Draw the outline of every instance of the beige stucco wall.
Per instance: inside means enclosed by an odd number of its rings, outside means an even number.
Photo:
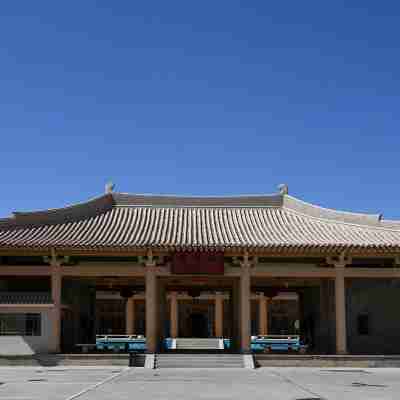
[[[0,314],[5,313],[13,313],[17,314],[32,313],[41,313],[41,336],[0,336],[0,356],[5,355],[29,355],[37,353],[45,353],[49,352],[52,341],[52,326],[51,319],[52,305],[46,306],[39,306],[29,305],[25,307],[20,305],[9,305],[0,307]]]

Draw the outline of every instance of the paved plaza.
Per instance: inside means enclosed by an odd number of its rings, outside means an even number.
[[[352,399],[398,399],[400,392],[400,369],[325,369],[303,368],[262,368],[255,370],[235,369],[231,370],[203,369],[176,369],[152,370],[108,367],[70,367],[66,368],[8,367],[0,367],[0,400],[84,400],[171,399],[177,400],[204,399],[267,399],[271,400]]]

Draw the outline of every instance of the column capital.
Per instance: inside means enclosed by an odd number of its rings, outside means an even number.
[[[153,255],[153,253],[151,249],[150,248],[147,252],[145,263],[146,268],[147,267],[151,267],[156,266],[156,261]]]
[[[52,248],[51,251],[51,255],[49,256],[43,256],[43,259],[44,263],[48,264],[53,267],[58,268],[56,267],[61,267],[61,265],[68,264],[70,260],[70,256],[58,256],[56,253],[54,248]]]
[[[139,262],[143,264],[145,268],[145,272],[152,272],[156,274],[162,274],[168,272],[170,269],[170,264],[168,263],[164,263],[164,256],[154,256],[152,251],[150,248],[145,256],[143,256],[139,257]]]
[[[242,272],[250,272],[251,268],[253,268],[256,261],[254,257],[252,260],[247,251],[243,254],[243,260],[239,262],[241,263],[238,265],[240,265]]]
[[[352,263],[352,257],[348,255],[344,252],[340,254],[335,256],[330,256],[326,257],[326,260],[327,264],[331,265],[336,268],[341,269],[339,268],[344,268],[348,265]]]
[[[157,274],[159,274],[166,271],[166,266],[160,265],[157,261],[157,257],[154,257],[153,253],[151,249],[149,249],[146,256],[144,257],[143,258],[145,270],[147,272],[151,272]]]
[[[164,273],[167,271],[167,268],[163,266],[160,266],[155,263],[146,263],[145,266],[145,272],[148,273],[153,273],[156,275]]]

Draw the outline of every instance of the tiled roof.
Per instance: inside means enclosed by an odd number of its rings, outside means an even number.
[[[186,197],[133,195],[112,193],[85,203],[55,210],[27,213],[16,213],[13,218],[0,220],[0,248],[47,249],[51,248],[97,250],[134,250],[148,248],[173,250],[208,249],[238,249],[305,252],[309,250],[334,251],[355,249],[400,252],[400,223],[395,221],[383,221],[381,216],[341,212],[322,208],[306,203],[284,194],[261,196],[191,198]]]
[[[47,292],[0,292],[0,304],[52,304],[51,294]]]

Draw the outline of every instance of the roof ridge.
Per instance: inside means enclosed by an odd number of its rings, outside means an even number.
[[[180,194],[146,193],[140,193],[118,192],[112,192],[113,195],[121,195],[151,197],[161,197],[184,198],[190,198],[194,199],[198,198],[202,199],[213,198],[233,198],[254,197],[270,197],[280,195],[279,193],[253,194],[255,193],[244,194],[224,195],[190,195]]]
[[[188,206],[192,207],[215,206],[225,207],[238,206],[246,207],[247,206],[265,206],[280,207],[282,206],[283,198],[281,194],[261,195],[220,196],[187,196],[165,195],[146,195],[122,193],[113,193],[114,203],[115,206],[156,206],[173,207]]]

